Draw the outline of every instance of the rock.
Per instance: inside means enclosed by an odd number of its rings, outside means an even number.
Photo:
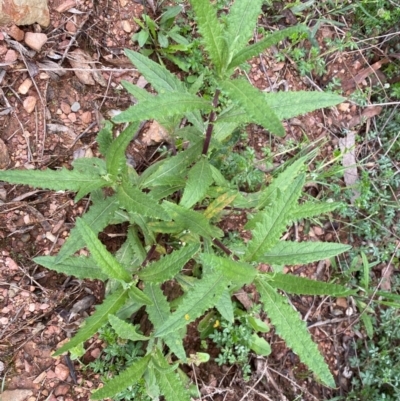
[[[8,33],[12,38],[18,41],[22,41],[24,38],[25,33],[19,28],[15,25],[13,25],[10,29]]]
[[[6,390],[0,394],[0,401],[22,401],[27,400],[25,399],[33,394],[34,393],[30,390]]]
[[[61,384],[57,386],[54,391],[54,395],[57,396],[55,397],[67,394],[70,388],[71,387],[67,384]]]
[[[79,111],[81,107],[79,102],[74,102],[71,106],[71,111],[75,112]]]
[[[131,33],[132,31],[132,27],[128,20],[124,20],[121,22],[122,28],[126,33]]]
[[[41,50],[42,46],[46,43],[48,39],[46,34],[42,33],[27,32],[25,35],[25,39],[24,40],[27,45],[32,49],[38,52]]]
[[[7,51],[4,58],[4,61],[9,62],[13,62],[17,60],[18,58],[18,53],[14,50],[11,49]]]
[[[67,115],[71,112],[71,108],[69,104],[63,101],[62,101],[60,105],[60,107],[63,113]]]
[[[8,150],[3,140],[1,138],[0,140],[0,170],[3,170],[7,168],[10,162]]]
[[[91,112],[89,111],[87,111],[81,114],[83,115],[80,116],[81,122],[85,124],[89,124],[92,120]]]
[[[28,114],[32,113],[35,107],[37,99],[33,96],[29,96],[24,100],[23,105],[24,108]]]
[[[18,91],[19,93],[24,95],[28,93],[29,90],[33,83],[31,79],[27,78],[22,83],[18,88]]]
[[[54,371],[57,378],[64,381],[68,378],[70,373],[68,367],[61,363],[56,366]]]
[[[0,1],[0,25],[6,25],[12,23],[16,25],[29,25],[37,23],[44,27],[48,26],[50,22],[50,16],[47,4],[47,0],[9,0],[5,1]]]
[[[74,22],[70,21],[68,21],[65,26],[66,30],[70,33],[75,33],[77,31],[77,27]]]
[[[69,113],[71,114],[67,114],[69,115],[67,116],[70,121],[74,123],[75,122],[77,121],[77,117],[75,113]]]

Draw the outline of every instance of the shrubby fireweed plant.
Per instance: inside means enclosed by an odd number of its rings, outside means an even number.
[[[273,135],[285,136],[281,121],[319,108],[332,106],[343,101],[342,97],[331,93],[295,92],[262,93],[240,76],[240,65],[293,33],[306,31],[302,25],[275,32],[248,46],[264,0],[235,0],[222,24],[210,0],[190,0],[198,30],[215,84],[213,102],[201,97],[202,81],[201,76],[189,87],[164,67],[137,52],[126,50],[126,55],[156,91],[156,96],[128,82],[123,82],[124,88],[137,99],[137,103],[106,123],[96,138],[103,158],[84,158],[73,161],[72,170],[16,171],[1,171],[1,180],[41,188],[76,191],[76,201],[90,193],[91,207],[80,219],[56,256],[41,256],[34,259],[40,265],[82,279],[106,280],[108,291],[103,302],[69,341],[56,351],[55,355],[61,355],[90,339],[105,324],[109,322],[120,338],[145,343],[143,355],[91,395],[93,400],[111,397],[145,378],[147,392],[154,398],[163,395],[167,401],[190,400],[178,365],[207,359],[202,354],[188,356],[183,345],[187,326],[214,308],[227,321],[233,322],[235,317],[231,294],[245,285],[254,284],[260,295],[262,307],[278,333],[324,385],[335,387],[333,376],[299,315],[278,290],[296,294],[344,296],[353,293],[344,287],[281,273],[283,265],[302,264],[333,257],[348,250],[349,246],[336,243],[280,241],[290,223],[335,210],[337,203],[298,202],[305,182],[304,166],[309,156],[298,157],[268,185],[253,193],[241,193],[212,163],[213,155],[238,126],[250,123],[261,125]],[[174,144],[171,156],[158,161],[139,174],[127,163],[125,151],[141,122],[150,119],[158,121],[168,132]],[[251,232],[251,239],[235,253],[221,242],[225,232],[217,225],[232,208],[242,211],[249,218],[245,228]],[[97,236],[108,224],[129,223],[126,241],[114,255],[108,252]],[[143,306],[153,329],[148,333],[140,334],[126,319]],[[262,336],[254,335],[249,348],[268,356],[271,347]],[[176,299],[167,299],[162,290],[163,284],[171,281],[177,286]],[[117,138],[113,138],[113,124],[128,124]],[[273,273],[263,273],[257,268],[260,263],[274,266]],[[155,261],[150,257],[155,249],[164,249],[164,255]],[[90,256],[75,256],[82,247],[89,249]],[[198,270],[196,275],[188,273],[193,265]],[[219,104],[221,93],[225,102]]]

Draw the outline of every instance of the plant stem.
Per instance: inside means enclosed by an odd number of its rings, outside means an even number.
[[[215,110],[211,111],[209,116],[207,129],[206,133],[206,137],[204,143],[202,154],[206,155],[208,151],[211,139],[212,132],[213,130],[213,124],[216,115]],[[217,107],[218,103],[219,93],[220,95],[220,91],[218,88],[215,93],[213,101],[213,105],[214,109]]]

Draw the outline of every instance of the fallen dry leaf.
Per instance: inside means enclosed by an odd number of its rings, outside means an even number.
[[[76,49],[70,53],[68,60],[74,70],[75,68],[74,72],[77,77],[79,81],[86,85],[96,85],[92,75],[91,66],[93,62],[92,58],[87,53],[80,49]]]
[[[347,136],[339,139],[339,146],[341,151],[343,155],[342,164],[344,168],[344,180],[347,187],[352,188],[353,194],[351,198],[351,204],[360,196],[360,193],[355,187],[358,181],[358,174],[356,162],[355,151],[355,131],[348,131]]]

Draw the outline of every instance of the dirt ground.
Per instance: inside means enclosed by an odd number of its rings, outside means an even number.
[[[130,38],[138,28],[132,18],[151,11],[146,2],[121,0],[75,1],[72,9],[64,6],[72,2],[63,0],[49,0],[51,24],[45,29],[35,25],[20,27],[22,32],[41,32],[47,36],[47,42],[35,53],[22,41],[18,42],[19,29],[8,27],[0,28],[0,138],[0,168],[36,169],[68,167],[76,157],[99,155],[95,138],[101,121],[111,117],[114,110],[123,110],[131,104],[130,96],[119,86],[121,79],[140,85],[145,84],[138,73],[123,54],[123,48],[135,48]],[[99,385],[99,377],[63,357],[51,358],[52,354],[62,342],[74,332],[95,303],[102,303],[104,289],[100,282],[83,281],[57,274],[34,264],[32,258],[39,255],[56,254],[77,219],[89,205],[86,198],[74,205],[72,193],[35,190],[26,186],[14,186],[0,182],[0,375],[7,390],[20,390],[26,392],[14,393],[12,400],[62,401],[89,400],[90,392]],[[244,382],[238,370],[210,362],[199,367],[187,367],[188,374],[199,384],[204,400],[322,400],[346,393],[351,375],[348,364],[353,339],[362,335],[353,329],[352,324],[357,317],[357,311],[348,299],[335,300],[313,297],[294,297],[290,300],[307,322],[336,379],[338,389],[330,390],[317,383],[298,359],[272,331],[266,336],[274,350],[268,360],[253,358],[251,362],[255,372],[250,382]],[[301,77],[291,61],[277,63],[272,51],[253,61],[249,79],[261,90],[318,90],[334,77],[342,78],[348,93],[364,83],[360,77],[370,75],[366,61],[356,53],[349,55],[335,54],[327,57],[328,75],[312,80]],[[337,108],[312,113],[285,122],[287,137],[271,142],[259,127],[250,127],[249,142],[260,155],[262,147],[271,146],[274,150],[290,139],[296,143],[306,136],[311,141],[324,140],[321,157],[329,157],[338,146],[338,139],[343,129],[357,127],[363,117],[372,117],[374,110],[367,115],[347,101]],[[155,139],[149,143],[145,130],[128,149],[137,167],[148,163],[148,156],[160,143]],[[331,240],[336,234],[346,243],[346,234],[326,220],[325,227],[311,226],[307,235],[309,239]],[[322,262],[316,265],[299,267],[294,273],[307,277],[329,278],[329,264]],[[93,339],[87,344],[88,350],[82,361],[87,363],[97,357],[102,346],[99,340]],[[110,249],[117,249],[120,244],[114,227],[102,234],[102,238]],[[77,301],[86,297],[91,300],[76,318],[68,320],[68,314]],[[335,34],[331,27],[321,27],[320,38]],[[302,235],[303,226],[289,231],[287,236]],[[197,333],[190,331],[192,348],[199,342]],[[280,28],[289,25],[291,21],[284,17],[279,22]],[[308,189],[317,197],[319,189],[316,185]]]

